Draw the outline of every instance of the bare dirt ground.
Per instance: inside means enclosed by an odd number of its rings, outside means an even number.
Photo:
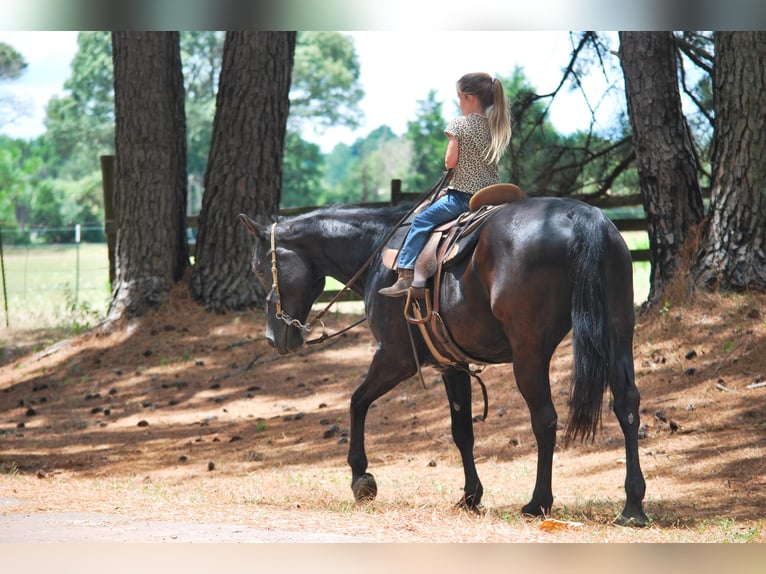
[[[548,531],[543,520],[522,518],[518,511],[531,497],[537,452],[526,408],[515,386],[510,366],[488,367],[483,376],[489,392],[489,418],[475,425],[477,466],[485,488],[485,512],[478,516],[454,508],[463,484],[462,467],[451,439],[445,395],[436,371],[424,370],[425,388],[417,378],[405,382],[374,405],[367,422],[367,451],[380,492],[373,504],[354,504],[347,461],[348,400],[365,373],[376,343],[363,325],[330,342],[289,357],[278,357],[264,341],[261,313],[210,314],[178,292],[165,308],[108,334],[98,330],[34,351],[40,336],[5,335],[5,363],[0,369],[0,542],[74,541],[451,542],[634,542],[764,542],[766,526],[766,364],[766,295],[709,296],[665,306],[637,319],[634,349],[637,380],[642,396],[640,456],[648,487],[644,507],[653,522],[642,530],[612,525],[624,502],[624,448],[616,419],[606,407],[602,429],[593,443],[558,447],[554,461],[554,505],[552,516],[562,528]],[[565,423],[572,348],[566,339],[553,358],[551,380],[560,422]],[[326,324],[331,331],[351,323],[351,314],[336,314]],[[475,386],[474,413],[482,412],[481,392]]]

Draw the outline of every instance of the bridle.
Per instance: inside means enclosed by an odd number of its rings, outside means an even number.
[[[305,332],[310,332],[312,325],[317,321],[312,321],[307,325],[285,313],[282,308],[281,299],[279,288],[276,243],[276,234],[275,234],[277,223],[275,222],[271,226],[270,243],[271,254],[272,288],[275,295],[275,312],[276,318],[282,321],[289,326],[295,327]]]
[[[279,287],[277,258],[276,239],[276,230],[277,222],[274,222],[271,227],[270,239],[272,282],[272,291],[274,292],[275,316],[289,327],[294,327],[306,333],[311,332],[313,327],[318,323],[322,326],[322,334],[317,338],[304,341],[308,345],[320,343],[328,339],[338,336],[362,323],[366,320],[366,316],[347,327],[332,334],[327,334],[325,326],[321,318],[337,300],[340,296],[358,277],[369,265],[372,261],[372,257],[363,267],[344,287],[319,314],[305,324],[298,319],[292,317],[283,310],[281,302],[281,297]]]

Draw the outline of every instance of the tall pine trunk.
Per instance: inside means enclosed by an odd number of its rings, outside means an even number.
[[[766,131],[763,124],[766,116],[766,31],[753,32],[720,32],[714,34],[715,50],[714,80],[715,126],[713,149],[713,174],[710,215],[693,271],[695,282],[706,290],[720,288],[725,290],[766,289]]]
[[[150,308],[159,306],[166,300],[172,287],[181,279],[189,264],[186,234],[186,133],[184,109],[184,92],[178,32],[113,32],[113,52],[115,100],[115,148],[116,152],[115,187],[115,205],[117,228],[115,276],[109,319],[138,316]]]
[[[266,222],[278,214],[282,181],[282,163],[289,104],[289,94],[296,37],[296,32],[227,32],[225,42],[210,152],[205,179],[205,191],[199,219],[199,232],[191,284],[193,295],[208,308],[219,312],[256,306],[263,304],[264,294],[250,272],[251,239],[246,230],[239,222],[237,215],[242,212]]]
[[[685,244],[705,215],[697,175],[697,161],[688,126],[683,114],[678,86],[674,36],[671,32],[620,32],[620,59],[624,74],[626,94],[641,193],[647,221],[651,258],[649,305],[657,303],[668,283],[680,272],[687,271],[678,267]]]

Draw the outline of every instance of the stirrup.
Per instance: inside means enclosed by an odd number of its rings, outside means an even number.
[[[409,287],[407,294],[407,299],[404,308],[404,314],[405,318],[409,323],[419,325],[424,324],[431,320],[432,314],[430,291],[427,287]],[[417,299],[423,299],[425,302],[426,312],[425,316],[422,315],[420,305]],[[408,310],[411,310],[411,314],[408,314]]]

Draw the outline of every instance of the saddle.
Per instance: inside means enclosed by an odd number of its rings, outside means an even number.
[[[462,260],[463,257],[472,251],[478,238],[478,231],[496,209],[505,204],[520,199],[524,192],[515,184],[501,183],[486,187],[473,195],[469,203],[469,211],[452,220],[437,227],[433,230],[415,263],[415,282],[422,283],[434,276],[438,268],[447,267]],[[426,200],[419,206],[390,239],[382,254],[383,265],[395,271],[399,251],[407,235],[412,218],[428,206],[431,200]]]
[[[417,259],[415,265],[415,283],[422,284],[432,279],[433,300],[431,296],[431,289],[410,288],[404,310],[405,318],[412,324],[418,325],[429,349],[436,360],[443,365],[465,365],[478,362],[467,356],[453,341],[439,313],[440,282],[443,271],[461,260],[472,252],[478,240],[480,230],[496,210],[506,204],[521,199],[523,192],[516,184],[502,183],[484,188],[472,196],[469,205],[470,210],[457,218],[434,229]],[[397,255],[409,229],[411,219],[407,219],[392,237],[382,254],[383,264],[391,269],[395,269]],[[413,216],[429,204],[427,200],[413,212]]]

